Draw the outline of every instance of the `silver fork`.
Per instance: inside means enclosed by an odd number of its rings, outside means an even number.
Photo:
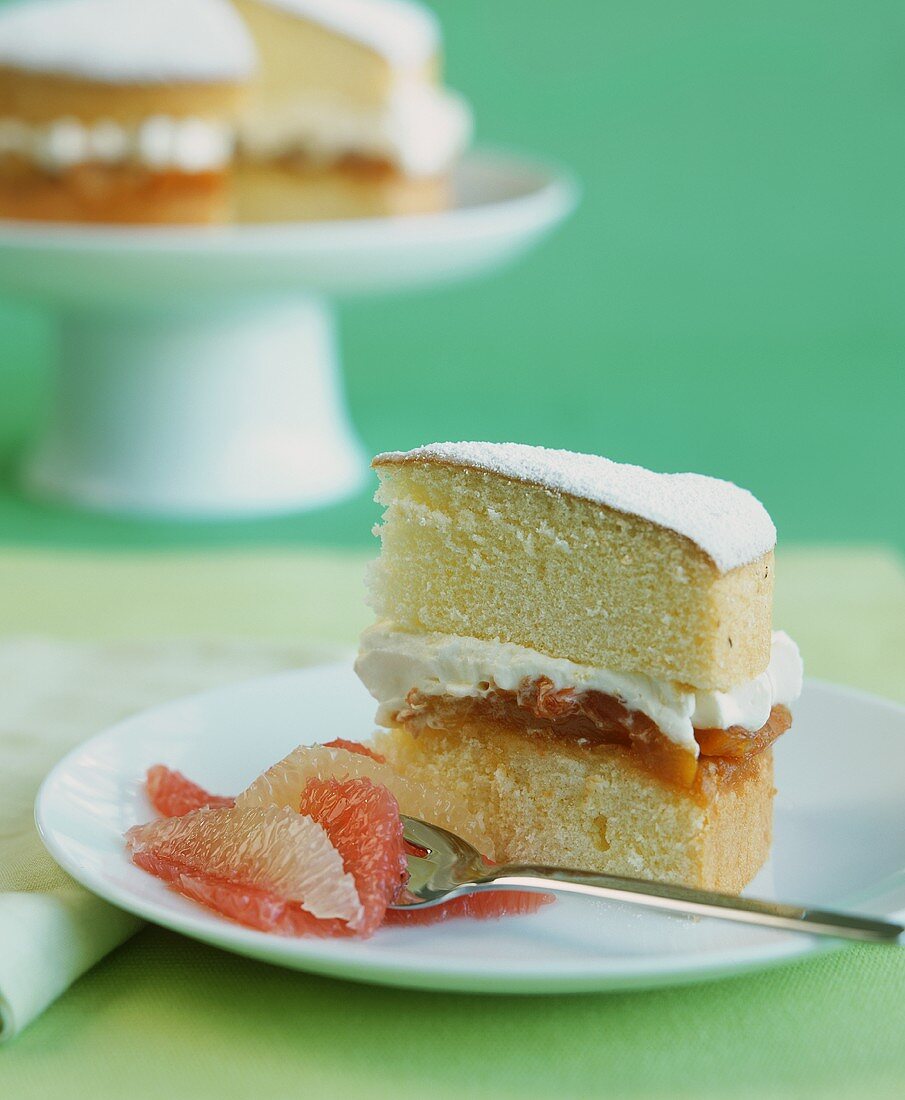
[[[668,884],[571,869],[523,864],[489,865],[474,847],[453,833],[419,819],[402,815],[405,839],[425,854],[408,854],[409,887],[392,909],[426,908],[463,895],[490,890],[520,890],[573,893],[626,902],[660,910],[718,918],[813,934],[867,941],[895,941],[905,930],[904,926],[862,916],[734,896]]]

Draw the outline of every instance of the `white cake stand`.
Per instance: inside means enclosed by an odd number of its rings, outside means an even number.
[[[575,201],[575,186],[561,173],[508,156],[472,155],[457,172],[455,209],[436,215],[356,221],[205,228],[72,227],[0,222],[0,293],[37,303],[53,314],[60,334],[57,379],[47,422],[25,459],[20,473],[27,494],[100,510],[162,516],[238,517],[301,510],[345,496],[361,485],[366,463],[345,411],[330,298],[348,294],[381,293],[463,279],[503,264],[521,254],[567,215]]]

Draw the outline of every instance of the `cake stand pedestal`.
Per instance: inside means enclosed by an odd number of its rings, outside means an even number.
[[[202,228],[75,227],[0,223],[0,292],[38,303],[54,315],[59,335],[56,382],[46,423],[23,460],[20,477],[25,493],[96,510],[170,517],[240,517],[302,510],[341,498],[358,489],[367,467],[346,411],[330,299],[349,294],[384,293],[466,278],[499,266],[521,254],[567,215],[574,203],[574,186],[560,173],[513,158],[474,155],[459,168],[456,207],[441,214],[367,221]]]
[[[264,514],[316,505],[353,492],[360,484],[364,458],[349,424],[340,390],[332,313],[325,300],[301,295],[285,301],[255,303],[226,301],[214,308],[135,312],[63,312],[59,318],[60,350],[57,381],[46,425],[22,467],[22,484],[28,493],[98,509],[174,516]]]

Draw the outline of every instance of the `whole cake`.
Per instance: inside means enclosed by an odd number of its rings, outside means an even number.
[[[694,474],[662,474],[598,457],[514,444],[444,443],[374,459],[381,483],[377,498],[386,508],[380,532],[383,547],[369,583],[378,620],[362,637],[356,671],[378,703],[378,749],[401,774],[466,801],[477,831],[491,837],[496,857],[569,865],[735,892],[748,883],[768,856],[772,830],[773,743],[791,724],[790,706],[801,692],[802,668],[797,648],[787,634],[771,631],[775,529],[765,509],[750,493],[727,482]]]
[[[0,13],[0,217],[53,221],[175,223],[221,221],[232,213],[229,176],[242,91],[255,65],[252,42],[234,10],[218,0],[37,0],[5,6]]]
[[[434,17],[413,0],[98,0],[21,0],[0,6],[0,217],[50,221],[149,223],[292,220],[405,214],[441,210],[450,202],[450,171],[470,138],[471,115],[463,100],[439,85],[440,30]]]

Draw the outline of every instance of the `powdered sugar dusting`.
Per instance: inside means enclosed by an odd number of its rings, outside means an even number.
[[[256,63],[252,40],[234,9],[223,0],[29,0],[0,8],[0,64],[35,71],[116,83],[210,82],[240,80],[250,75]]]
[[[376,456],[374,466],[431,459],[495,473],[597,503],[624,513],[636,515],[689,538],[707,554],[722,573],[758,559],[776,545],[776,530],[765,508],[750,492],[724,480],[693,473],[666,474],[592,455],[512,443],[461,442],[457,443],[435,443],[407,452],[390,452]]]

